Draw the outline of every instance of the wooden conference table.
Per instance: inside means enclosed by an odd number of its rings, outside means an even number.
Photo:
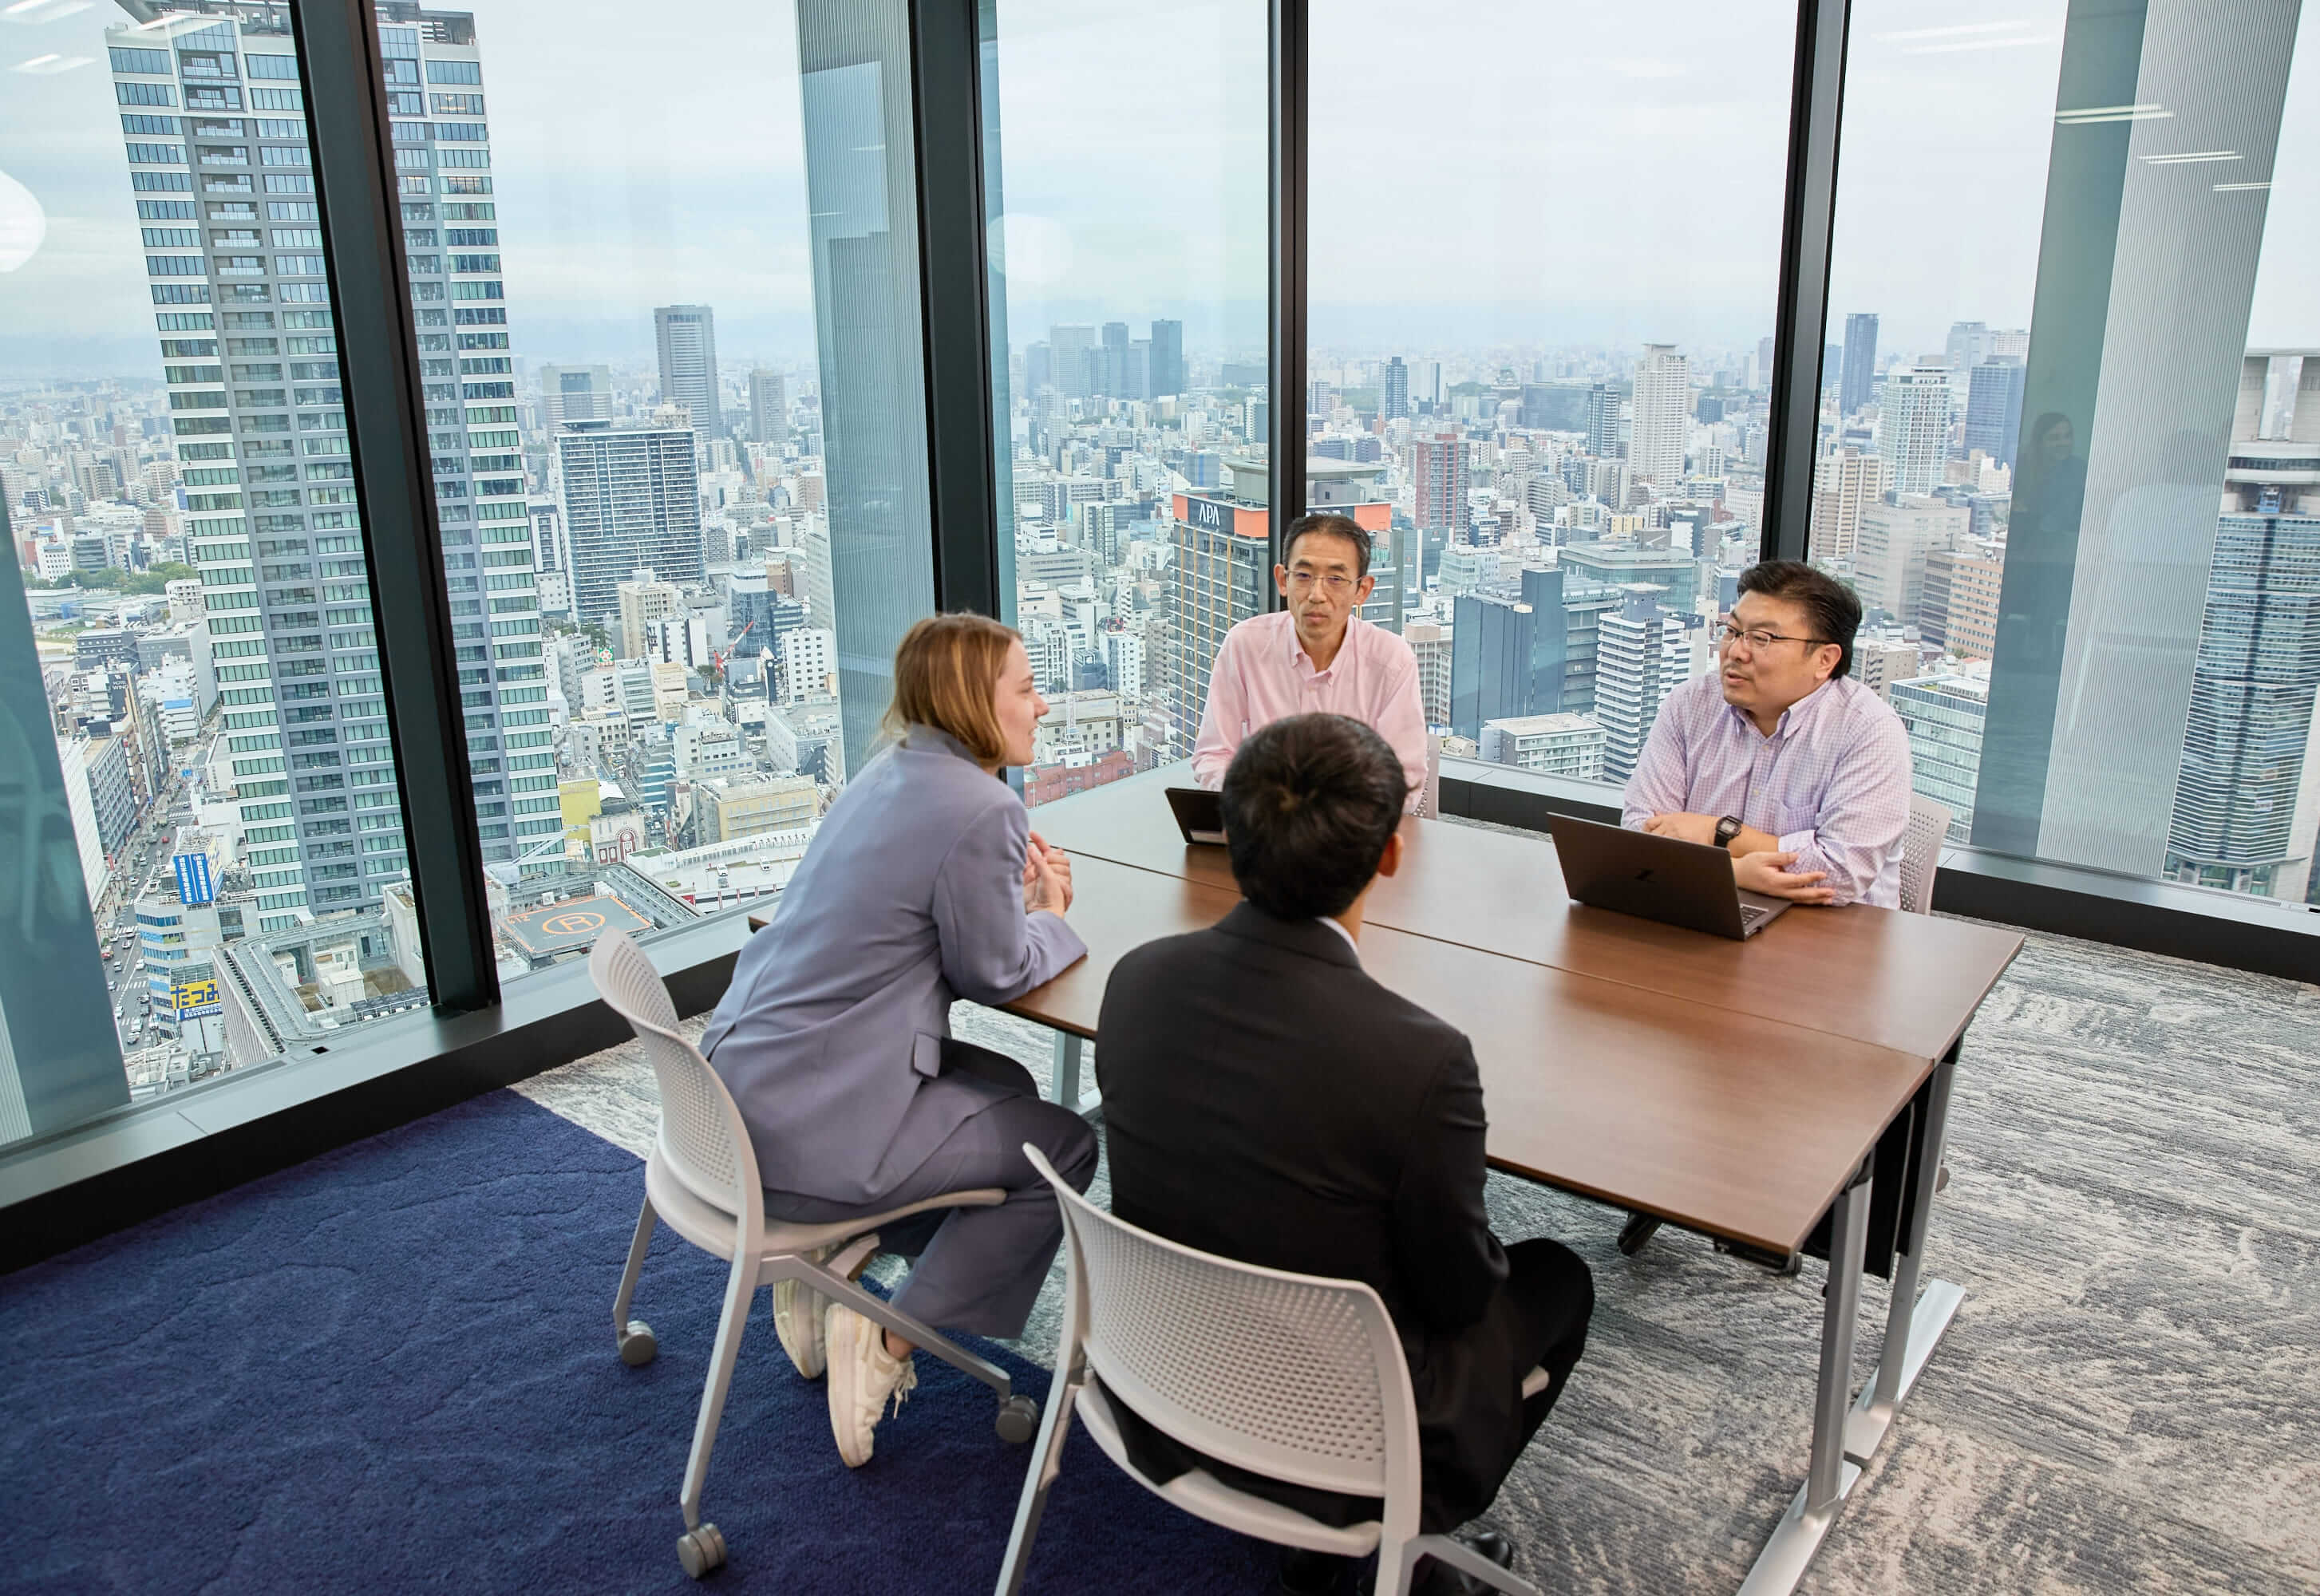
[[[1957,1047],[1975,1009],[2022,946],[2017,934],[1861,906],[1792,911],[1743,944],[1571,903],[1549,839],[1411,819],[1400,873],[1373,889],[1360,945],[1363,966],[1377,980],[1457,1025],[1473,1038],[1490,1112],[1489,1158],[1501,1169],[1763,1250],[1794,1254],[1827,1216],[1830,1264],[1808,1474],[1741,1588],[1751,1595],[1794,1589],[1963,1296],[1957,1285],[1919,1278]],[[1180,767],[1101,787],[1037,810],[1035,828],[1074,857],[1076,889],[1070,918],[1091,957],[1007,1008],[1058,1031],[1056,1096],[1079,1103],[1082,1041],[1095,1036],[1103,988],[1118,958],[1146,940],[1212,925],[1238,901],[1223,849],[1183,845],[1163,794],[1188,779]],[[1875,1151],[1905,1115],[1910,1130],[1891,1301],[1879,1365],[1853,1401],[1851,1376]]]

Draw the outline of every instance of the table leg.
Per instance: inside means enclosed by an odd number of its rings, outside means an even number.
[[[1083,1038],[1074,1034],[1058,1030],[1055,1036],[1054,1100],[1085,1113],[1101,1105],[1101,1093],[1092,1089],[1082,1092]]]
[[[1846,1425],[1844,1450],[1848,1457],[1865,1465],[1873,1455],[1963,1298],[1962,1287],[1944,1280],[1930,1280],[1919,1293],[1924,1249],[1944,1143],[1947,1114],[1959,1047],[1954,1044],[1935,1068],[1920,1155],[1912,1172],[1915,1204],[1902,1254],[1897,1259],[1887,1324],[1879,1365],[1862,1392]]]
[[[1832,1209],[1829,1277],[1825,1298],[1823,1337],[1813,1416],[1812,1447],[1808,1476],[1769,1537],[1741,1589],[1742,1596],[1783,1596],[1796,1588],[1860,1475],[1861,1468],[1845,1455],[1845,1426],[1852,1393],[1851,1373],[1863,1265],[1871,1183],[1865,1161],[1854,1183],[1840,1195]]]

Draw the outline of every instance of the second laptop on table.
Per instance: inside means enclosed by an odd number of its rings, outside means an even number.
[[[1733,875],[1731,854],[1726,849],[1556,814],[1548,820],[1571,899],[1585,904],[1737,939],[1748,938],[1793,905],[1790,901],[1739,891]]]

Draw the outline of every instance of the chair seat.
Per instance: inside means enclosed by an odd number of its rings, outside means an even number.
[[[694,1246],[720,1258],[732,1258],[737,1216],[689,1188],[669,1167],[657,1147],[646,1162],[646,1192],[661,1220]],[[780,1257],[839,1244],[898,1220],[927,1211],[959,1207],[999,1205],[1008,1195],[1001,1188],[982,1188],[941,1194],[877,1213],[820,1225],[800,1225],[766,1220],[761,1258]]]
[[[1353,1557],[1365,1556],[1378,1547],[1382,1527],[1376,1519],[1342,1528],[1328,1525],[1279,1503],[1228,1486],[1205,1471],[1194,1469],[1164,1484],[1154,1482],[1132,1464],[1100,1379],[1091,1372],[1077,1399],[1076,1415],[1110,1459],[1140,1485],[1187,1512],[1225,1528],[1280,1544]]]

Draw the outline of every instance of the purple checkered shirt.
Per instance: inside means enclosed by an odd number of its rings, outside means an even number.
[[[1909,817],[1911,767],[1908,732],[1895,712],[1877,694],[1849,676],[1832,679],[1782,713],[1770,739],[1723,698],[1719,677],[1712,672],[1684,683],[1664,700],[1625,791],[1623,824],[1634,829],[1661,812],[1736,816],[1751,827],[1777,836],[1781,848],[1797,853],[1794,872],[1826,871],[1836,902],[1898,908],[1903,840]]]

